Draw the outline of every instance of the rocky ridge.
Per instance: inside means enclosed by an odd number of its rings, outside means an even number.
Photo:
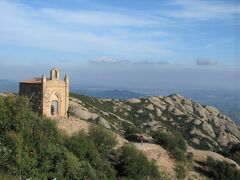
[[[78,99],[72,98],[70,102],[70,106],[73,114],[82,119],[99,124],[109,129],[119,132],[120,134],[124,134],[127,128],[131,127],[139,129],[143,133],[148,133],[159,130],[167,131],[169,128],[176,129],[182,132],[189,145],[200,149],[219,150],[231,144],[240,142],[240,127],[235,124],[234,121],[214,107],[206,105],[202,105],[178,94],[174,94],[166,97],[159,96],[137,99],[130,99],[125,101],[121,100],[102,99],[82,96],[78,96]]]

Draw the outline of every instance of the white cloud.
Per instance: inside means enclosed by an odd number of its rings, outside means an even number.
[[[110,57],[99,57],[97,58],[96,58],[92,60],[88,61],[91,63],[98,64],[116,64],[122,63],[126,63],[130,62],[126,60],[122,60]]]
[[[215,65],[217,64],[217,61],[215,60],[210,59],[206,58],[199,58],[196,60],[196,64],[200,66],[204,66]]]

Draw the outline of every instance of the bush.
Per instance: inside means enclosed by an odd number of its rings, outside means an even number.
[[[88,162],[95,170],[96,176],[100,179],[113,179],[116,175],[116,173],[108,159],[105,155],[106,154],[100,154],[103,152],[98,151],[97,144],[95,144],[93,140],[83,133],[79,133],[66,141],[66,147],[75,155],[81,160],[84,160]],[[106,146],[106,147],[102,145],[100,148],[101,150],[106,149],[110,146]],[[100,133],[98,134],[100,135],[105,136]],[[92,133],[90,129],[90,134]],[[99,130],[94,129],[97,131]]]
[[[240,171],[238,170],[227,162],[225,161],[216,161],[213,159],[209,157],[208,156],[207,163],[209,174],[211,174],[211,178],[218,180],[224,180],[228,179],[229,180],[233,180],[240,179]]]
[[[157,143],[161,145],[168,150],[171,154],[178,162],[176,170],[178,179],[184,179],[185,175],[185,171],[186,155],[187,145],[181,133],[177,132],[163,132],[157,131],[153,136]]]
[[[112,154],[113,163],[115,166],[116,171],[117,169],[117,176],[120,178],[125,177],[128,179],[149,179],[147,178],[154,179],[160,179],[160,173],[154,163],[149,161],[144,155],[135,148],[132,146],[128,145],[124,145],[122,148]]]
[[[183,163],[178,163],[177,166],[176,170],[177,174],[177,178],[180,179],[184,179],[186,175],[185,166],[185,164]]]
[[[186,155],[184,151],[177,147],[175,148],[171,151],[171,152],[173,156],[174,156],[177,161],[185,162],[186,160]]]
[[[43,118],[38,117],[30,110],[27,98],[17,96],[5,97],[0,97],[0,179],[21,179],[64,179],[68,180],[87,179],[116,179],[120,173],[122,178],[142,179],[142,177],[159,177],[159,173],[155,165],[149,162],[144,155],[131,147],[124,147],[117,151],[120,156],[114,156],[121,161],[114,162],[109,160],[111,153],[116,144],[115,138],[113,134],[107,130],[95,127],[90,128],[89,135],[82,133],[77,134],[71,137],[67,137],[60,133],[53,121]]]
[[[133,125],[126,124],[124,127],[125,132],[124,135],[127,136],[135,134],[141,133],[141,130],[135,126]]]
[[[157,143],[161,145],[171,152],[171,153],[174,157],[175,158],[180,161],[184,161],[186,160],[186,156],[185,153],[187,149],[187,146],[185,141],[182,135],[178,132],[175,133],[175,134],[168,132],[163,132],[157,131],[153,136]]]
[[[92,126],[90,129],[89,134],[90,138],[94,143],[96,146],[96,147],[100,153],[103,157],[107,158],[111,151],[117,143],[115,139],[116,139],[115,135],[107,130],[100,127]]]
[[[224,155],[232,159],[240,165],[240,144],[234,144],[227,150],[225,150]]]
[[[103,157],[90,137],[84,134],[80,134],[69,138],[65,137],[59,133],[54,122],[47,119],[37,117],[30,109],[27,99],[22,97],[13,96],[5,98],[0,97],[0,147],[1,163],[0,168],[4,171],[3,174],[10,172],[14,176],[25,179],[29,178],[40,179],[83,179],[87,178],[94,179],[114,179],[116,175],[115,171],[108,160],[104,157]],[[108,150],[109,146],[105,147],[100,148]],[[99,131],[99,137],[103,137]]]

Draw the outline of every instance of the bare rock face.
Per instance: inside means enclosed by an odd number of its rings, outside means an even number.
[[[233,165],[238,169],[240,169],[239,165],[234,161],[230,159],[226,158],[223,156],[217,153],[209,151],[197,150],[189,146],[187,152],[192,154],[193,158],[193,162],[194,161],[199,163],[200,162],[204,164],[206,164],[208,156],[209,157],[210,157],[214,159],[215,160],[220,161],[224,161],[228,162],[228,163]]]
[[[200,144],[200,140],[196,138],[193,138],[191,141],[196,144]]]
[[[142,100],[135,98],[131,98],[133,99],[129,99],[128,102],[134,104],[142,102],[140,101]]]
[[[193,109],[192,105],[186,104],[184,104],[184,108],[186,109],[187,113],[193,113]]]
[[[202,126],[203,130],[210,136],[213,138],[217,137],[216,136],[214,131],[211,125],[205,122],[204,122]]]
[[[157,116],[160,117],[161,117],[162,113],[160,109],[157,108],[156,111]]]
[[[164,128],[163,127],[163,126],[161,122],[153,120],[153,121],[143,123],[142,126],[148,127],[149,128],[154,131],[156,131]]]
[[[167,104],[174,106],[173,100],[169,97],[165,97],[164,100]]]
[[[218,116],[219,112],[217,109],[211,106],[207,106],[204,108],[215,116]]]
[[[201,146],[203,144],[213,148],[222,148],[233,143],[240,143],[240,128],[227,116],[214,107],[210,106],[202,105],[189,99],[177,94],[164,97],[157,96],[144,99],[138,99],[136,98],[125,101],[107,100],[99,100],[101,107],[92,108],[96,105],[86,106],[84,99],[78,100],[70,100],[70,107],[72,108],[73,112],[78,118],[86,120],[94,120],[106,128],[112,128],[116,127],[117,130],[121,130],[123,122],[128,124],[134,125],[144,131],[148,132],[166,129],[167,130],[169,125],[170,125],[177,130],[182,131],[185,136],[186,136],[189,143]],[[104,107],[108,107],[111,102],[113,105],[112,112],[109,112],[112,108],[106,108],[104,112],[103,106]],[[135,125],[135,122],[140,123]],[[89,101],[85,102],[89,104]]]
[[[108,124],[108,120],[107,122],[104,118],[100,117],[98,121],[98,125],[99,124],[108,129],[111,129],[111,127],[109,123]]]
[[[156,106],[163,110],[165,110],[167,106],[167,105],[162,99],[164,98],[158,97],[151,97],[147,99],[149,100],[149,101]]]
[[[8,96],[4,93],[0,93],[0,96],[6,97]]]
[[[204,119],[206,118],[205,109],[198,103],[194,103],[194,107],[193,105],[194,109],[194,111],[197,116]]]
[[[176,105],[176,108],[184,114],[187,114],[188,112],[185,107],[180,103],[182,102],[176,102],[175,107]]]
[[[208,139],[211,143],[213,145],[227,146],[230,143],[235,143],[240,142],[240,128],[227,116],[220,112],[215,107],[209,106],[202,106],[201,104],[192,101],[180,95],[176,94],[165,97],[153,97],[147,98],[150,102],[159,108],[157,115],[159,117],[165,121],[169,121],[173,125],[179,128],[186,126],[192,126],[188,133],[191,135],[202,137],[199,140],[199,142],[193,138],[193,143],[199,144],[201,140]],[[175,117],[169,118],[167,115],[165,118],[165,113],[166,111]],[[185,125],[179,126],[177,120],[182,119],[181,123],[185,123]],[[161,113],[158,113],[160,109]]]
[[[183,112],[176,108],[173,109],[173,114],[176,116],[180,116],[184,115],[184,112]]]
[[[153,110],[155,109],[153,105],[154,104],[148,104],[145,108],[152,111]]]
[[[73,99],[73,100],[69,102],[69,106],[70,106],[72,111],[75,116],[81,119],[86,120],[91,119],[95,120],[100,116],[97,114],[89,111],[89,109],[88,109],[83,106],[82,106],[80,101],[77,101]]]
[[[196,125],[199,125],[203,122],[198,119],[195,119],[193,123]]]

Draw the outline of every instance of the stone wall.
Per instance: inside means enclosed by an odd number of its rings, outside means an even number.
[[[25,96],[29,98],[29,101],[33,111],[37,113],[38,115],[42,115],[42,84],[40,83],[31,84],[29,83],[20,83],[19,91],[19,95],[21,96]]]
[[[67,115],[68,105],[68,101],[67,99],[69,98],[67,90],[68,89],[65,82],[59,79],[52,79],[54,80],[49,80],[45,82],[43,82],[43,95],[44,93],[43,102],[43,116],[51,117],[51,103],[53,100],[57,100],[59,103],[59,112],[58,116],[62,117],[66,117]]]

